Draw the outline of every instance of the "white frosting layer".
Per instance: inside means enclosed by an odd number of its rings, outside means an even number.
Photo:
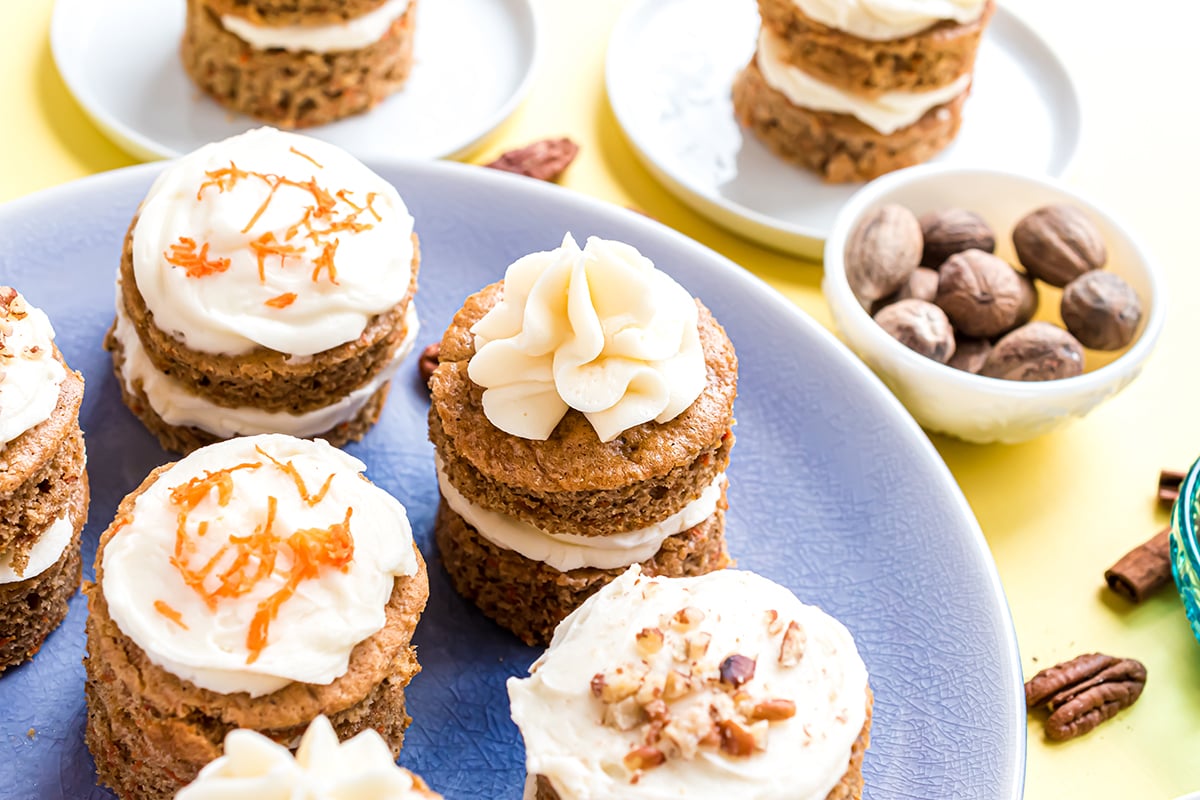
[[[256,49],[282,49],[294,52],[307,52],[324,53],[362,49],[380,40],[397,20],[408,10],[409,0],[389,0],[377,9],[343,23],[317,26],[288,25],[284,26],[265,26],[255,24],[242,17],[224,14],[220,19],[223,27]]]
[[[42,534],[28,554],[28,562],[22,574],[18,575],[12,567],[12,551],[0,551],[0,584],[16,583],[38,576],[50,568],[62,557],[74,534],[74,526],[69,514],[64,512],[63,516],[54,521]]]
[[[870,98],[852,94],[832,85],[820,81],[785,60],[785,45],[778,36],[764,28],[760,33],[756,62],[766,82],[784,95],[795,105],[815,110],[851,115],[882,134],[887,135],[916,122],[931,109],[953,99],[968,89],[972,77],[967,73],[948,85],[927,92],[910,92],[892,91]]]
[[[340,148],[308,137],[262,127],[199,149],[170,164],[154,183],[141,208],[133,239],[133,265],[138,289],[157,324],[195,351],[239,355],[261,347],[292,355],[311,355],[356,339],[373,316],[395,306],[407,293],[411,277],[413,221],[396,189]],[[192,270],[169,263],[167,256],[185,239],[218,268]],[[231,165],[263,175],[232,178]],[[293,247],[285,257],[264,252],[262,247]],[[268,303],[290,295],[296,297],[282,308]],[[324,264],[330,262],[336,267],[336,282]],[[263,253],[261,278],[259,253]]]
[[[200,687],[221,693],[248,692],[252,697],[267,694],[294,681],[327,685],[346,671],[353,646],[381,629],[395,578],[415,574],[417,567],[407,515],[400,502],[362,478],[363,463],[321,440],[309,441],[281,435],[266,435],[226,441],[197,450],[168,468],[135,502],[130,520],[113,535],[104,548],[102,588],[112,619],[158,666]],[[314,576],[300,580],[269,624],[265,646],[253,660],[249,633],[263,603],[286,585],[300,560],[290,544],[279,545],[275,561],[251,551],[240,575],[253,574],[262,563],[271,569],[240,596],[218,597],[211,607],[174,564],[181,506],[172,500],[172,491],[192,479],[242,464],[260,464],[231,473],[234,488],[223,506],[216,490],[211,491],[188,513],[186,566],[197,571],[216,556],[215,567],[201,583],[206,592],[215,592],[223,574],[233,568],[239,549],[230,537],[243,538],[266,528],[271,496],[278,502],[269,534],[282,543],[298,532],[318,528],[321,546],[337,540],[324,531],[345,521],[348,508],[353,510],[348,524],[353,556],[343,569],[322,563]],[[303,500],[295,480],[260,453],[258,447],[282,463],[291,462],[313,496],[333,473],[326,496],[313,506]],[[159,600],[179,615],[178,623],[155,607]]]
[[[13,302],[18,311],[0,317],[0,324],[8,329],[0,341],[0,448],[49,418],[57,404],[61,386],[66,374],[62,365],[54,356],[54,331],[46,315],[40,309],[29,307],[19,295]]]
[[[134,326],[125,313],[118,286],[114,337],[121,343],[124,357],[121,374],[127,389],[132,392],[136,382],[140,381],[142,390],[155,413],[169,425],[196,427],[223,438],[264,433],[281,433],[299,437],[318,435],[355,418],[376,392],[391,379],[413,347],[420,327],[414,303],[410,303],[406,313],[407,334],[389,364],[367,383],[331,405],[305,413],[271,412],[252,407],[232,408],[218,405],[190,391],[176,379],[159,371],[149,359]]]
[[[825,25],[865,39],[880,41],[901,38],[921,31],[943,20],[952,20],[959,23],[972,22],[981,16],[988,0],[793,0],[805,15]]]
[[[238,729],[226,735],[223,755],[203,768],[195,780],[176,794],[176,800],[405,800],[430,797],[429,793],[416,787],[412,774],[395,763],[390,748],[376,730],[368,728],[342,744],[327,718],[321,714],[312,721],[302,738],[295,756],[286,748],[252,730]]]
[[[701,393],[707,376],[699,335],[697,306],[687,291],[628,244],[591,237],[582,251],[568,233],[559,249],[527,255],[507,268],[502,299],[472,327],[476,350],[467,367],[470,379],[485,388],[482,405],[487,418],[500,430],[524,438],[544,441],[571,407],[583,413],[604,443],[613,440],[626,430],[648,421],[667,422],[682,413]]]
[[[847,770],[852,746],[865,722],[867,672],[846,628],[817,608],[800,603],[788,589],[747,571],[723,570],[693,578],[649,578],[635,566],[592,597],[560,624],[547,651],[532,665],[530,678],[508,680],[512,715],[525,740],[527,773],[547,776],[563,800],[702,797],[747,800],[822,800]],[[754,677],[741,688],[757,698],[787,699],[795,703],[795,716],[770,724],[765,750],[738,758],[713,747],[702,747],[693,758],[672,757],[659,766],[642,771],[635,784],[623,758],[644,740],[641,732],[602,725],[603,705],[589,690],[593,675],[623,665],[645,660],[653,672],[677,667],[666,646],[655,656],[642,656],[634,645],[637,631],[662,626],[661,615],[671,616],[685,607],[696,607],[706,615],[697,630],[712,635],[705,658],[716,664],[735,653],[757,660]],[[779,663],[781,633],[770,634],[764,618],[768,610],[776,611],[784,625],[794,620],[807,637],[799,665],[786,667]],[[684,716],[693,702],[707,720],[705,701],[687,696],[670,704],[672,718]]]
[[[471,502],[456,489],[445,474],[441,460],[437,458],[437,473],[440,490],[449,507],[486,539],[500,548],[516,552],[528,559],[545,563],[561,572],[587,567],[602,569],[614,569],[645,561],[657,553],[666,539],[700,524],[716,511],[725,481],[725,473],[720,473],[698,498],[673,515],[651,526],[623,533],[600,536],[585,536],[544,531],[520,519],[483,508]]]

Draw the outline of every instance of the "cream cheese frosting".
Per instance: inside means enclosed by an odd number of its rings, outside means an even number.
[[[0,584],[14,583],[30,579],[43,573],[56,563],[66,550],[74,535],[74,525],[68,512],[64,514],[49,525],[28,553],[28,562],[22,573],[18,574],[11,565],[13,551],[0,551]]]
[[[663,423],[675,418],[693,403],[705,386],[706,370],[698,329],[698,309],[690,294],[629,244],[590,237],[582,250],[568,233],[559,249],[527,255],[509,266],[505,274],[503,297],[472,329],[476,351],[468,364],[469,379],[485,388],[482,399],[484,413],[493,425],[513,436],[545,441],[570,408],[582,412],[603,442],[611,441],[626,430],[651,420]]]
[[[414,251],[413,220],[396,189],[340,148],[308,137],[262,127],[201,148],[171,163],[153,184],[142,205],[133,235],[132,261],[137,287],[157,325],[195,351],[239,356],[261,347],[296,356],[313,355],[358,338],[372,317],[395,306],[409,291]]]
[[[530,677],[507,682],[513,718],[525,739],[527,774],[546,776],[563,800],[705,797],[747,800],[823,800],[848,770],[852,748],[866,720],[867,671],[846,628],[816,607],[802,604],[789,590],[753,573],[726,569],[694,578],[650,578],[634,566],[583,604],[559,625],[547,651],[530,667]],[[724,745],[727,730],[753,738],[754,745],[738,755]],[[651,725],[646,714],[653,712],[661,724]]]
[[[720,501],[726,474],[720,473],[699,497],[671,516],[655,524],[628,532],[602,536],[586,536],[545,531],[512,516],[482,508],[462,495],[450,481],[444,470],[441,459],[435,456],[440,490],[449,507],[469,524],[483,537],[498,547],[516,552],[528,559],[544,563],[561,572],[583,568],[614,569],[645,561],[657,554],[666,539],[698,525],[714,513]]]
[[[113,621],[157,665],[196,686],[225,694],[245,692],[258,697],[294,682],[328,684],[346,672],[353,647],[382,628],[395,579],[417,572],[411,530],[403,505],[362,477],[363,463],[321,440],[309,441],[282,435],[264,435],[224,441],[196,451],[167,468],[136,500],[129,515],[114,522],[115,531],[103,550],[101,587]]]
[[[422,788],[412,774],[396,764],[388,745],[374,729],[369,728],[341,743],[329,720],[321,714],[308,725],[294,757],[288,749],[253,730],[237,729],[226,735],[223,755],[204,767],[194,781],[176,794],[176,800],[411,800],[436,796]]]
[[[256,49],[282,49],[294,52],[326,53],[361,49],[379,41],[396,21],[408,10],[409,0],[388,0],[379,7],[367,13],[341,23],[315,26],[294,25],[278,26],[259,25],[237,15],[221,15],[220,20],[223,27]]]
[[[67,372],[55,356],[53,327],[44,312],[27,304],[23,297],[11,289],[0,289],[0,404],[0,448],[50,418],[58,402],[61,386]]]
[[[976,21],[983,13],[987,0],[794,0],[799,9],[807,16],[825,25],[865,39],[879,41],[897,39],[917,33],[944,20],[950,20],[961,24]]]
[[[766,82],[773,88],[782,93],[795,105],[815,110],[851,115],[882,134],[887,135],[916,122],[932,108],[951,101],[970,87],[971,75],[965,74],[951,83],[933,90],[921,92],[890,91],[874,97],[857,96],[817,79],[785,60],[786,46],[778,35],[764,28],[760,33],[756,62]]]
[[[392,378],[414,346],[419,329],[419,322],[414,302],[406,310],[406,335],[387,365],[368,382],[328,406],[299,414],[266,411],[251,406],[229,407],[218,405],[192,392],[176,379],[158,370],[148,356],[134,326],[125,312],[118,288],[115,323],[113,334],[122,347],[121,377],[128,391],[134,392],[138,382],[150,406],[167,425],[199,428],[221,438],[275,432],[304,438],[321,434],[355,418],[380,388]]]

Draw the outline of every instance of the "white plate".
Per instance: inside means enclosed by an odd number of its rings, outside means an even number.
[[[418,3],[414,67],[405,88],[369,112],[303,132],[341,146],[364,160],[450,157],[468,150],[512,113],[529,88],[537,59],[539,35],[531,0],[428,0]],[[56,0],[50,42],[55,62],[69,90],[96,124],[122,148],[139,159],[170,158],[262,124],[224,109],[198,89],[184,72],[178,52],[184,25],[185,0]]]
[[[753,53],[760,21],[754,0],[637,0],[618,22],[610,41],[607,59],[607,90],[614,113],[639,157],[665,187],[702,214],[740,234],[779,249],[817,259],[839,208],[861,184],[825,184],[815,174],[781,161],[736,123],[730,96],[731,82]],[[979,49],[974,83],[958,137],[934,162],[1061,175],[1078,146],[1081,119],[1078,97],[1067,71],[1045,42],[1008,10],[998,7]]]

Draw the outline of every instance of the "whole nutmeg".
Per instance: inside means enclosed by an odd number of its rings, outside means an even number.
[[[955,352],[954,331],[947,316],[938,306],[926,301],[915,299],[905,299],[884,307],[873,318],[890,335],[909,348],[918,353],[941,363],[946,363]]]
[[[981,339],[958,336],[956,340],[955,353],[947,363],[951,367],[971,373],[979,373],[991,353],[992,345],[987,339]]]
[[[1122,348],[1132,340],[1142,316],[1140,300],[1131,286],[1118,276],[1110,272],[1092,271],[1080,276],[1066,286],[1062,296],[1061,315],[1068,330],[1086,347],[1098,350],[1114,350]]]
[[[1039,294],[1034,280],[1030,275],[1017,271],[1021,286],[1021,300],[1016,320],[1012,327],[1014,329],[1032,320],[1039,306]]]
[[[1022,218],[1014,228],[1012,238],[1020,262],[1031,276],[1061,288],[1085,272],[1101,268],[1107,260],[1107,251],[1100,233],[1084,213],[1077,208],[1066,205],[1052,205],[1038,209]]]
[[[887,205],[866,216],[858,225],[849,238],[844,256],[846,277],[851,288],[864,306],[869,308],[874,302],[895,292],[906,282],[919,265],[922,249],[921,227],[915,216],[906,208],[896,205]]]
[[[1042,381],[1066,378],[1080,375],[1083,370],[1083,347],[1069,332],[1052,324],[1040,321],[1026,324],[1007,334],[995,344],[980,373],[986,376],[1011,380],[1028,381]]]
[[[1020,274],[1000,258],[980,250],[969,250],[950,257],[939,271],[939,284],[935,303],[944,310],[956,329],[966,336],[984,338],[995,336],[1013,328],[1028,300]]]
[[[936,296],[939,280],[939,276],[936,270],[921,267],[916,269],[905,284],[896,292],[876,302],[871,309],[872,315],[885,306],[903,299],[919,299],[933,302]]]
[[[919,218],[924,242],[921,266],[937,269],[952,255],[972,248],[990,253],[995,251],[996,240],[993,231],[983,218],[974,212],[957,208],[951,208],[924,214]]]

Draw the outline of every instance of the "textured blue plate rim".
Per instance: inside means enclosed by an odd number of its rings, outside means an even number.
[[[839,340],[763,281],[728,259],[676,231],[626,209],[560,187],[509,174],[451,162],[396,159],[367,165],[383,174],[399,172],[435,181],[441,178],[476,183],[577,208],[580,213],[648,230],[648,234],[669,240],[671,246],[693,254],[719,271],[719,279],[731,281],[739,290],[750,293],[753,302],[764,304],[830,349],[836,360],[876,393],[876,399],[887,411],[891,425],[911,450],[941,481],[967,543],[979,555],[986,583],[986,593],[994,599],[1001,622],[1007,651],[996,654],[1005,674],[1019,677],[1010,687],[1009,698],[1014,719],[1024,720],[1024,700],[1017,638],[1000,578],[980,526],[953,476],[927,436],[881,381]],[[163,168],[163,162],[132,166],[95,175],[28,195],[0,206],[0,225],[23,215],[29,209],[67,197],[82,190],[98,191],[135,182],[149,183],[150,178]],[[1022,797],[1026,759],[1026,743],[1023,724],[1019,725],[1019,741],[1005,757],[1006,767],[1000,771],[1008,782],[999,798],[1018,800]]]

